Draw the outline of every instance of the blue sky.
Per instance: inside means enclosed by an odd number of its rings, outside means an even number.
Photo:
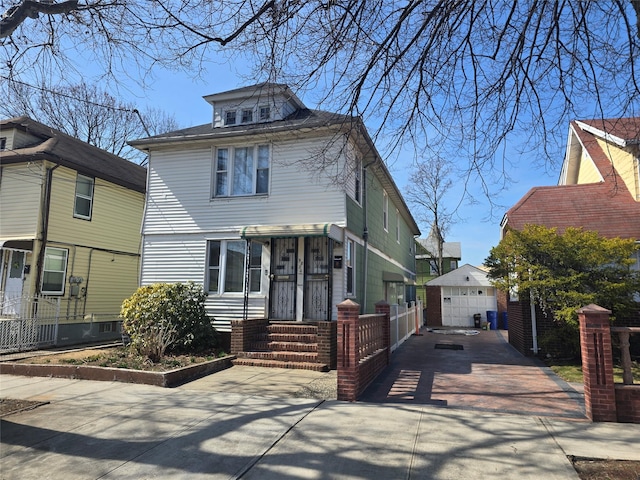
[[[558,164],[547,172],[535,162],[535,152],[525,156],[515,153],[518,147],[517,142],[506,148],[507,156],[515,166],[509,167],[509,175],[512,179],[507,190],[491,195],[492,201],[499,206],[493,210],[493,218],[489,218],[489,201],[482,193],[474,192],[476,203],[469,205],[464,203],[460,206],[458,218],[449,231],[446,240],[460,242],[462,247],[462,264],[481,265],[488,254],[490,249],[498,243],[500,238],[500,221],[507,208],[513,205],[533,186],[556,184],[562,159],[558,158]],[[156,78],[153,84],[144,90],[133,90],[133,100],[143,105],[155,106],[175,116],[181,127],[187,127],[211,122],[211,107],[202,97],[206,95],[244,86],[253,82],[245,81],[232,65],[218,65],[209,70],[208,80],[194,80],[184,73],[168,72],[156,72]],[[401,156],[390,165],[390,170],[401,192],[410,180],[408,173],[412,155],[408,153]],[[456,186],[449,197],[450,209],[457,205],[461,194],[460,181],[456,181]],[[560,142],[567,136],[568,126],[566,131],[558,132]],[[428,234],[428,226],[420,225],[423,237]],[[313,108],[313,101],[305,101],[304,95],[301,100]],[[477,185],[470,184],[472,190],[476,189]]]

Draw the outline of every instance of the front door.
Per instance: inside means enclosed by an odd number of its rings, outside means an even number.
[[[2,313],[19,315],[21,308],[21,300],[23,289],[25,254],[23,251],[9,250],[6,254],[8,257],[8,268],[6,268],[6,273],[4,295],[4,305]]]
[[[272,241],[272,248],[270,294],[270,301],[269,318],[280,320],[295,320],[295,306],[297,251],[297,238],[274,238]]]
[[[327,321],[331,319],[331,313],[330,309],[331,303],[331,242],[329,238],[325,237],[314,237],[305,239],[305,267],[304,290],[304,319],[311,320]]]

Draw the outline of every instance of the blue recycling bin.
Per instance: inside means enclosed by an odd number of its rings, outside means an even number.
[[[496,311],[486,311],[487,318],[487,322],[488,322],[490,326],[490,330],[497,330],[497,316],[498,312]]]
[[[504,330],[508,330],[508,316],[506,311],[504,312],[502,312],[502,318],[503,328]]]

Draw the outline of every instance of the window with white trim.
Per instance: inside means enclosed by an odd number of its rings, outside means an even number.
[[[241,113],[241,122],[244,123],[249,123],[253,122],[253,110],[251,109],[243,109]]]
[[[45,254],[42,280],[41,293],[52,295],[64,295],[65,280],[68,254],[68,250],[60,248],[46,247]]]
[[[225,125],[234,125],[237,123],[236,120],[236,111],[234,110],[230,110],[225,112]]]
[[[94,178],[78,174],[77,176],[75,194],[74,213],[74,217],[84,219],[90,220],[91,218],[94,189],[94,185],[95,181]]]
[[[271,119],[270,110],[270,106],[266,105],[268,106],[263,106],[259,107],[259,119],[261,122],[268,121]]]
[[[398,209],[396,209],[396,239],[397,243],[400,243],[400,214]]]
[[[383,227],[385,231],[388,231],[388,196],[387,192],[383,190]]]
[[[345,254],[346,276],[347,274],[346,283],[346,295],[354,295],[355,293],[355,242],[348,238],[345,247]]]
[[[243,196],[268,194],[269,186],[270,154],[269,145],[258,145],[246,147],[221,147],[216,150],[213,197]]]
[[[208,274],[207,283],[209,292],[217,294],[228,293],[244,293],[245,273],[248,267],[249,273],[249,292],[258,294],[261,290],[262,252],[262,244],[255,242],[251,242],[251,250],[248,265],[246,252],[247,242],[243,240],[213,240],[208,242]]]
[[[354,174],[355,179],[355,183],[354,188],[355,186],[354,196],[355,200],[359,203],[361,203],[361,192],[362,170],[362,163],[360,159],[356,159],[355,176]]]

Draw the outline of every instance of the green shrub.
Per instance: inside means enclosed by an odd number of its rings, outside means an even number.
[[[201,286],[190,282],[185,284],[181,283],[159,283],[141,287],[130,297],[123,302],[121,312],[125,332],[130,336],[132,347],[142,355],[148,356],[156,364],[165,352],[174,352],[178,353],[198,351],[216,346],[216,333],[205,311],[204,305],[206,294]]]

